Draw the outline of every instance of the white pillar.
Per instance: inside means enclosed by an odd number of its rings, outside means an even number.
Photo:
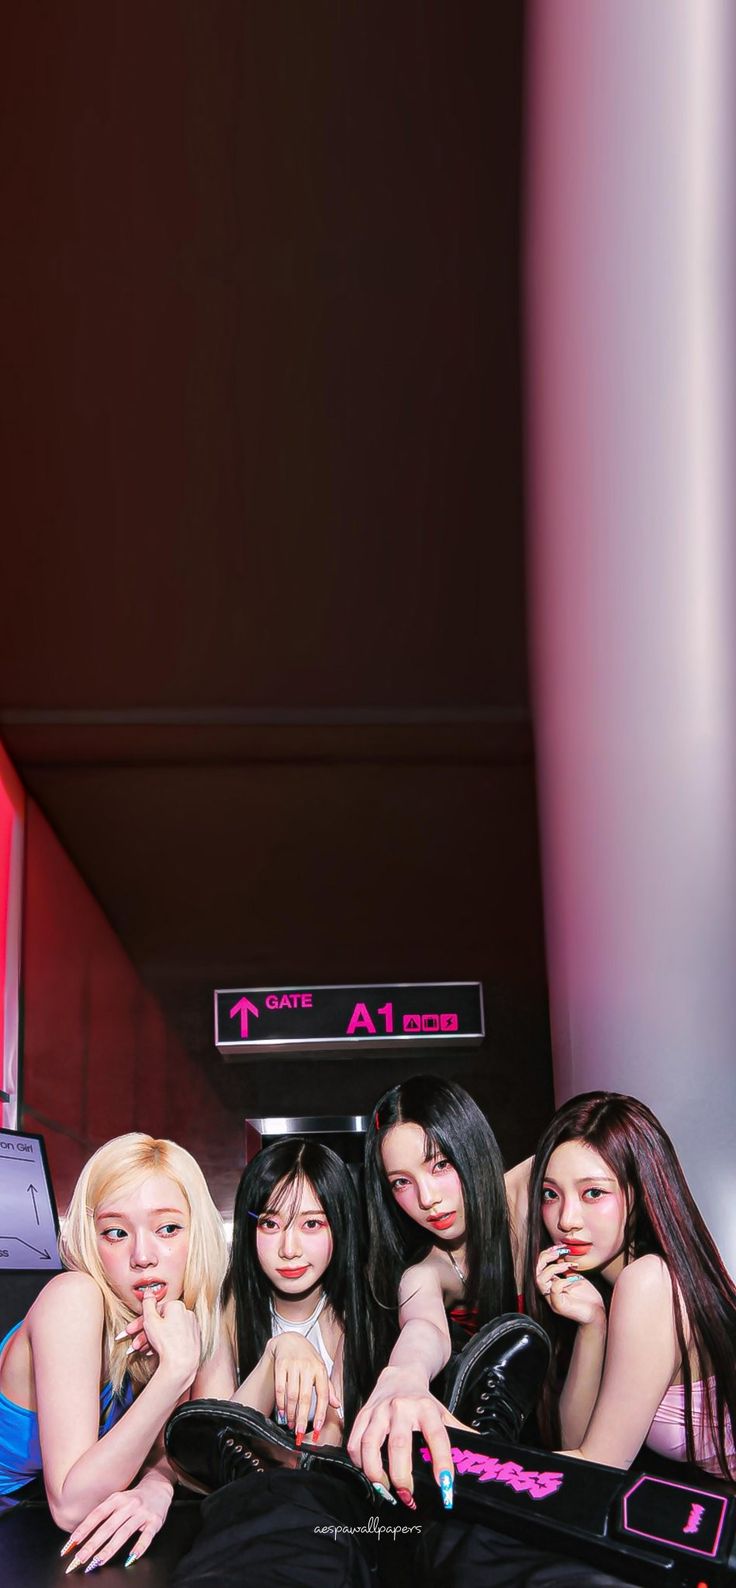
[[[673,1137],[702,1210],[733,1272],[736,1268],[736,420],[734,364],[736,357],[736,5],[733,0],[532,0],[528,7],[526,301],[526,371],[532,647],[552,1027],[557,1099],[599,1086],[631,1092],[651,1104]]]

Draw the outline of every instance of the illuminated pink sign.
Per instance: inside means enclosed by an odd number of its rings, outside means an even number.
[[[460,1043],[474,1046],[484,1037],[482,988],[477,982],[366,985],[223,989],[215,992],[215,1043],[225,1058],[237,1058],[255,1050],[297,1052],[310,1049],[328,1051],[360,1045],[371,1048],[424,1046]]]

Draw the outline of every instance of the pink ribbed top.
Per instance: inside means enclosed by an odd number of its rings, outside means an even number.
[[[687,1460],[685,1424],[685,1387],[681,1384],[669,1386],[653,1419],[645,1440],[647,1447],[672,1460],[683,1461]],[[692,1407],[696,1463],[705,1470],[721,1476],[716,1453],[707,1425],[702,1426],[703,1412],[706,1394],[712,1394],[716,1379],[712,1378],[694,1383],[692,1387]],[[731,1424],[727,1419],[727,1451],[730,1463],[736,1471],[736,1452]]]

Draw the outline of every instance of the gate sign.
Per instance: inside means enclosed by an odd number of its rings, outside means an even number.
[[[393,1049],[418,1047],[479,1044],[484,1036],[482,987],[479,982],[447,982],[443,983],[407,983],[391,985],[282,987],[278,988],[222,989],[215,992],[215,1044],[225,1059],[239,1059],[252,1052],[297,1053],[308,1050],[329,1052],[341,1048]]]

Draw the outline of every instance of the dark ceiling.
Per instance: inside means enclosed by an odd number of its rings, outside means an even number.
[[[334,0],[101,6],[15,7],[6,18],[0,141],[4,542],[0,634],[0,732],[17,767],[148,981],[204,1065],[213,1065],[209,998],[213,984],[481,975],[495,1009],[508,1090],[521,1053],[547,1054],[544,967],[525,633],[518,277],[524,11],[515,3],[334,5]],[[216,1080],[238,1106],[267,1102],[285,1078],[228,1080],[215,1056]],[[361,1089],[354,1071],[343,1087],[346,1105]]]

